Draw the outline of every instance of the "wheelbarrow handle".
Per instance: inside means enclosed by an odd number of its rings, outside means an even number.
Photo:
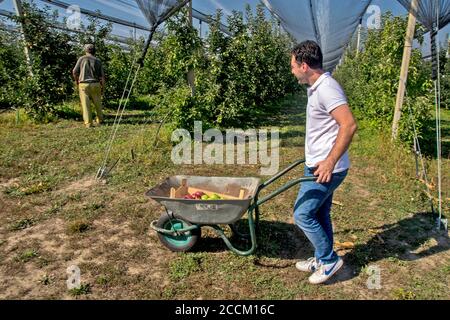
[[[319,178],[315,176],[310,176],[312,177],[303,177],[290,181],[283,186],[266,196],[259,200],[256,196],[256,201],[253,203],[252,208],[255,208],[273,198],[294,186],[304,182],[316,181]],[[258,190],[258,194],[259,192],[261,190]]]
[[[298,160],[292,164],[288,167],[278,173],[272,177],[268,180],[263,183],[259,186],[259,189],[262,189],[266,187],[274,182],[283,176],[287,173],[301,164],[305,163],[307,161],[303,159],[299,160]]]

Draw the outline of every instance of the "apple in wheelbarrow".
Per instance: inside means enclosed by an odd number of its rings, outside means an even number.
[[[184,199],[192,200],[195,199],[193,195],[189,194],[188,194],[184,196]]]
[[[192,195],[194,198],[195,199],[201,200],[202,199],[202,195],[203,196],[206,194],[200,191],[198,191],[193,194]]]

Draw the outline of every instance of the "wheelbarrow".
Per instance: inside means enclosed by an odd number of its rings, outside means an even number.
[[[153,221],[150,226],[157,234],[162,244],[172,251],[179,252],[186,252],[193,248],[201,237],[201,228],[206,227],[211,228],[225,243],[230,250],[238,255],[247,256],[253,254],[257,247],[257,234],[259,230],[260,206],[283,192],[303,182],[310,181],[316,181],[317,177],[303,177],[290,181],[283,186],[264,197],[259,198],[260,192],[299,165],[305,162],[305,160],[299,160],[261,184],[259,178],[211,177],[189,176],[173,176],[166,179],[160,184],[146,192],[147,196],[164,206],[165,211],[158,220]],[[251,240],[251,247],[244,251],[240,250],[234,246],[219,225],[229,225],[234,234],[241,238]],[[179,197],[191,190],[204,190],[212,193],[224,195],[224,199],[216,200],[186,199]],[[247,212],[249,233],[241,233],[237,227],[237,223]]]

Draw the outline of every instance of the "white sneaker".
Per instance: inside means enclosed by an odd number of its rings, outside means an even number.
[[[309,282],[312,284],[318,284],[322,283],[326,281],[338,271],[343,265],[343,261],[340,257],[336,262],[329,264],[320,264],[318,268],[309,278]]]
[[[318,268],[318,263],[315,257],[311,257],[313,258],[309,258],[308,260],[298,261],[295,266],[299,271],[308,272],[315,272]]]

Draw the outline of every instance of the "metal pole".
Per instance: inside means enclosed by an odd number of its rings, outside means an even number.
[[[447,34],[447,47],[446,58],[449,59],[450,59],[450,34]]]
[[[401,110],[404,100],[404,96],[405,92],[409,66],[411,55],[413,41],[415,29],[416,19],[415,15],[417,12],[418,0],[412,0],[409,14],[407,31],[406,32],[405,41],[401,71],[398,91],[397,96],[393,122],[392,129],[392,138],[393,140],[397,139],[398,133],[399,121],[401,117]]]
[[[26,41],[26,37],[25,32],[23,26],[23,22],[20,22],[20,31],[22,35],[24,43],[24,52],[28,68],[28,70],[31,76],[33,76],[33,72],[32,71],[30,54]],[[21,18],[23,18],[23,11],[22,4],[21,0],[13,0],[17,16]]]
[[[192,69],[190,69],[187,76],[188,82],[191,89],[191,95],[194,96],[195,94],[195,77],[194,70]],[[193,15],[192,8],[193,10],[192,0],[190,0],[188,4],[188,17],[190,25],[193,26]]]
[[[362,23],[362,19],[361,17],[360,22],[358,28],[357,41],[356,56],[358,56],[360,52],[361,40]]]
[[[192,0],[190,0],[188,3],[188,19],[191,26],[193,25],[193,11]]]
[[[435,54],[432,58],[436,60],[436,77],[435,81],[436,101],[436,120],[437,150],[438,172],[438,206],[439,214],[438,229],[440,230],[442,224],[447,231],[448,227],[448,219],[443,219],[442,212],[442,149],[441,124],[441,104],[440,81],[440,48],[438,38],[439,40],[439,1],[436,4],[436,23],[435,28],[436,32],[434,40],[435,50]]]

